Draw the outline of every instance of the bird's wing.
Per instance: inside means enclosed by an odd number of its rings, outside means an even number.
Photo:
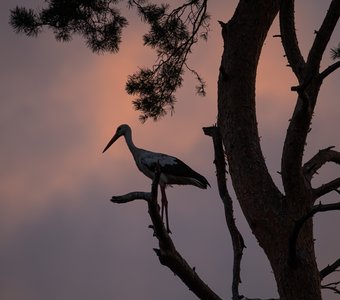
[[[178,158],[168,155],[160,153],[145,151],[141,157],[141,164],[147,169],[146,173],[144,170],[145,175],[148,172],[152,174],[151,177],[155,171],[157,164],[159,164],[162,172],[166,176],[166,180],[168,184],[193,184],[202,188],[206,188],[209,184],[207,180],[201,175],[192,169]]]
[[[152,152],[144,150],[140,157],[140,161],[143,166],[148,169],[150,170],[148,171],[154,172],[157,165],[158,164],[160,165],[161,169],[163,169],[167,167],[176,165],[178,163],[178,159],[172,156],[167,155],[165,154]]]

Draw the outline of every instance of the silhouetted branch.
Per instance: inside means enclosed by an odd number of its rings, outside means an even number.
[[[340,67],[340,61],[337,62],[327,67],[324,71],[319,74],[318,79],[322,81],[328,76],[335,71]]]
[[[135,200],[141,200],[150,201],[151,197],[151,193],[145,192],[133,192],[120,196],[113,196],[110,200],[114,203],[121,204],[131,202]]]
[[[340,289],[337,287],[340,283],[340,281],[337,282],[329,283],[325,285],[321,285],[321,288],[324,289],[328,289],[332,291],[336,294],[340,294]]]
[[[308,194],[308,187],[303,176],[301,176],[301,170],[306,141],[310,128],[311,121],[316,103],[318,94],[322,81],[318,80],[320,64],[323,55],[328,42],[333,32],[339,17],[340,5],[340,0],[333,0],[319,30],[317,31],[315,39],[305,64],[302,71],[298,70],[296,72],[300,86],[295,88],[299,95],[287,132],[282,155],[282,180],[288,201],[297,201],[302,194]],[[284,26],[284,29],[290,28],[286,38],[290,38],[295,47],[291,47],[295,50],[295,55],[290,54],[298,63],[301,67],[301,59],[297,53],[297,42],[294,41],[295,37],[293,21],[285,21],[282,16],[282,22],[291,22],[290,26]],[[294,0],[282,1],[283,9],[288,11],[287,17],[292,19]],[[290,34],[294,34],[294,38],[291,37]],[[287,55],[291,52],[287,51]]]
[[[313,189],[313,193],[315,197],[315,199],[317,199],[322,196],[333,191],[340,193],[340,189],[339,191],[340,185],[340,177],[322,185],[319,187],[315,189]]]
[[[322,279],[329,275],[330,274],[336,271],[337,271],[337,270],[340,266],[340,259],[337,260],[333,263],[330,265],[329,265],[320,271],[320,278]]]
[[[305,178],[309,181],[310,181],[315,173],[327,162],[333,162],[337,164],[340,164],[340,152],[333,150],[334,146],[331,146],[324,149],[322,149],[307,162],[305,163],[303,167],[303,171]]]
[[[197,274],[196,272],[177,251],[172,240],[169,235],[165,227],[161,217],[158,202],[157,204],[158,187],[160,175],[160,168],[158,167],[155,172],[155,176],[152,183],[151,193],[143,192],[134,192],[121,196],[115,196],[110,200],[115,203],[125,203],[140,199],[148,201],[148,212],[152,221],[152,227],[154,230],[154,234],[159,242],[159,249],[154,249],[159,259],[160,263],[171,269],[188,287],[198,298],[202,299],[221,300],[221,298],[214,293],[202,280]]]
[[[213,141],[215,158],[214,161],[216,168],[216,173],[219,192],[221,198],[224,206],[225,216],[229,231],[231,236],[233,247],[234,256],[233,275],[232,291],[233,295],[233,300],[240,299],[239,292],[239,284],[241,281],[240,273],[241,269],[241,263],[243,252],[245,246],[243,238],[238,229],[235,222],[233,211],[233,204],[232,199],[229,194],[226,183],[226,164],[225,155],[223,147],[222,141],[219,130],[217,126],[203,128],[204,133],[209,136],[212,137]]]
[[[192,0],[185,3],[170,11],[168,5],[160,4],[151,4],[142,0],[130,0],[129,3],[137,8],[139,14],[144,21],[150,25],[150,29],[148,33],[144,35],[144,44],[151,47],[157,51],[157,60],[152,68],[142,68],[137,72],[129,77],[126,85],[126,89],[129,94],[138,96],[133,102],[135,109],[143,112],[139,119],[143,122],[151,117],[155,120],[163,116],[169,111],[173,111],[176,100],[174,93],[182,84],[184,71],[187,69],[194,74],[198,82],[196,89],[199,95],[205,95],[205,82],[194,69],[190,68],[187,63],[187,59],[197,41],[201,38],[206,40],[209,32],[209,16],[207,12],[207,0]]]
[[[331,57],[334,61],[335,60],[340,58],[340,42],[337,47],[331,48]]]
[[[300,50],[298,44],[295,27],[294,12],[294,0],[288,0],[284,1],[281,1],[280,13],[280,29],[282,42],[289,64],[292,68],[292,69],[296,76],[299,80],[301,82],[303,75],[303,71],[305,66],[305,62]]]
[[[67,1],[46,1],[46,8],[39,9],[35,10],[17,6],[15,9],[11,10],[10,23],[17,33],[23,33],[29,36],[37,36],[42,30],[44,26],[52,30],[55,36],[58,41],[70,41],[73,35],[78,34],[82,36],[86,41],[87,46],[94,52],[118,52],[121,39],[122,29],[127,26],[127,20],[120,13],[116,7],[118,1],[108,0],[98,1],[76,0],[71,0]]]
[[[340,0],[332,0],[332,1],[326,15],[320,28],[316,33],[315,39],[311,49],[308,56],[307,62],[313,71],[319,68],[320,63],[325,50],[332,34],[339,18],[340,10]]]
[[[307,214],[295,222],[295,225],[290,237],[289,242],[289,265],[294,266],[298,263],[298,259],[296,249],[296,245],[299,234],[301,229],[305,222],[319,212],[324,212],[329,211],[340,210],[340,202],[336,203],[327,204],[323,204],[320,202],[319,204],[314,206]]]

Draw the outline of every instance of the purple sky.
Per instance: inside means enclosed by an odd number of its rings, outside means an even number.
[[[210,7],[212,32],[207,43],[202,43],[195,49],[190,61],[208,83],[208,95],[204,99],[195,95],[195,82],[188,73],[184,86],[177,94],[178,101],[174,114],[156,123],[152,121],[141,124],[124,89],[127,76],[137,70],[137,66],[146,66],[153,63],[155,56],[151,50],[142,47],[142,33],[144,28],[132,12],[127,12],[130,25],[124,32],[120,54],[93,55],[78,36],[66,44],[57,43],[49,31],[34,39],[15,34],[8,24],[9,10],[17,4],[29,7],[40,7],[44,1],[1,0],[0,5],[1,24],[0,89],[1,108],[0,113],[1,162],[0,185],[0,299],[20,300],[99,299],[197,299],[171,271],[161,265],[152,249],[158,245],[150,230],[146,204],[142,202],[114,205],[109,200],[111,196],[139,190],[149,191],[151,181],[138,171],[123,139],[119,140],[103,156],[101,152],[119,124],[128,123],[132,127],[135,144],[144,148],[177,156],[208,179],[212,188],[205,191],[192,187],[176,187],[168,189],[170,223],[177,248],[208,284],[224,299],[230,299],[232,250],[216,185],[211,140],[203,134],[201,128],[216,123],[216,88],[218,68],[223,47],[217,20],[229,21],[237,1],[213,1]],[[297,83],[286,64],[280,40],[271,36],[279,32],[276,23],[268,36],[260,62],[257,85],[257,111],[263,151],[275,182],[281,187],[279,174],[281,151],[285,132],[297,96],[289,88]],[[328,78],[322,87],[305,156],[307,160],[320,149],[333,145],[340,149],[339,127],[340,123],[339,83],[340,77],[338,72]],[[247,246],[242,264],[242,279],[241,292],[250,297],[277,297],[275,284],[270,267],[235,202],[236,219]],[[317,262],[321,268],[340,257],[339,227],[340,223],[339,213],[326,213],[315,218]],[[300,44],[305,56],[330,1],[315,1],[297,3],[297,27]],[[315,181],[315,186],[339,176],[340,168],[331,165],[323,168]],[[328,48],[336,46],[339,41],[339,25]],[[337,202],[337,194],[331,194],[326,200]],[[332,293],[326,292],[323,299],[336,299]],[[331,63],[327,52],[322,67]]]

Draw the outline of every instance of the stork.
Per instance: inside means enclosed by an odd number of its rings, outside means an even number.
[[[161,192],[161,216],[163,221],[164,209],[165,211],[166,223],[167,231],[170,233],[168,217],[168,203],[165,191],[166,186],[175,184],[178,185],[192,185],[205,190],[210,185],[207,179],[192,169],[178,158],[161,153],[157,153],[142,149],[135,146],[132,139],[132,132],[130,126],[126,124],[122,124],[117,129],[115,134],[104,149],[103,154],[119,137],[124,136],[125,140],[139,170],[148,177],[153,180],[157,165],[159,165],[161,174],[160,175],[159,183]]]

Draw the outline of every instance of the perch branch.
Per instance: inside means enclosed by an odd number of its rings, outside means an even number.
[[[297,266],[298,260],[296,248],[297,240],[301,229],[305,222],[319,212],[324,212],[329,211],[340,210],[340,202],[336,203],[326,204],[322,204],[321,202],[317,205],[313,206],[311,210],[304,216],[295,222],[295,225],[289,239],[289,261],[288,263],[293,266]]]
[[[125,195],[117,196],[113,196],[110,200],[114,203],[121,204],[131,202],[137,200],[141,200],[150,201],[151,197],[151,193],[143,192],[132,192]]]
[[[340,164],[340,152],[333,150],[334,146],[331,146],[324,149],[322,149],[307,162],[305,163],[303,167],[303,171],[305,178],[309,181],[310,181],[315,173],[327,162],[333,162],[337,164]]]
[[[148,204],[148,212],[152,221],[154,233],[159,242],[159,249],[154,249],[154,250],[158,257],[161,264],[171,269],[188,287],[198,298],[202,299],[221,300],[221,298],[212,291],[202,280],[197,274],[194,268],[192,268],[178,252],[175,247],[173,242],[168,233],[165,227],[161,217],[157,200],[159,179],[161,171],[158,165],[156,169],[155,176],[152,183],[151,193],[139,192],[134,192],[121,196],[115,196],[110,200],[115,203],[127,203],[139,199],[146,200]]]
[[[323,279],[330,274],[336,271],[337,271],[337,270],[340,266],[340,259],[337,260],[333,263],[332,264],[327,266],[323,269],[320,272],[320,278]]]
[[[241,281],[240,273],[241,271],[241,263],[243,252],[245,246],[243,238],[238,229],[236,225],[233,213],[233,204],[232,199],[229,194],[226,183],[226,166],[225,155],[222,142],[221,136],[219,130],[217,126],[203,128],[204,133],[212,138],[213,141],[215,158],[214,161],[216,168],[216,172],[219,194],[222,200],[224,207],[226,222],[231,236],[233,248],[234,256],[233,272],[232,293],[233,295],[232,300],[240,299],[239,292],[239,284]]]

